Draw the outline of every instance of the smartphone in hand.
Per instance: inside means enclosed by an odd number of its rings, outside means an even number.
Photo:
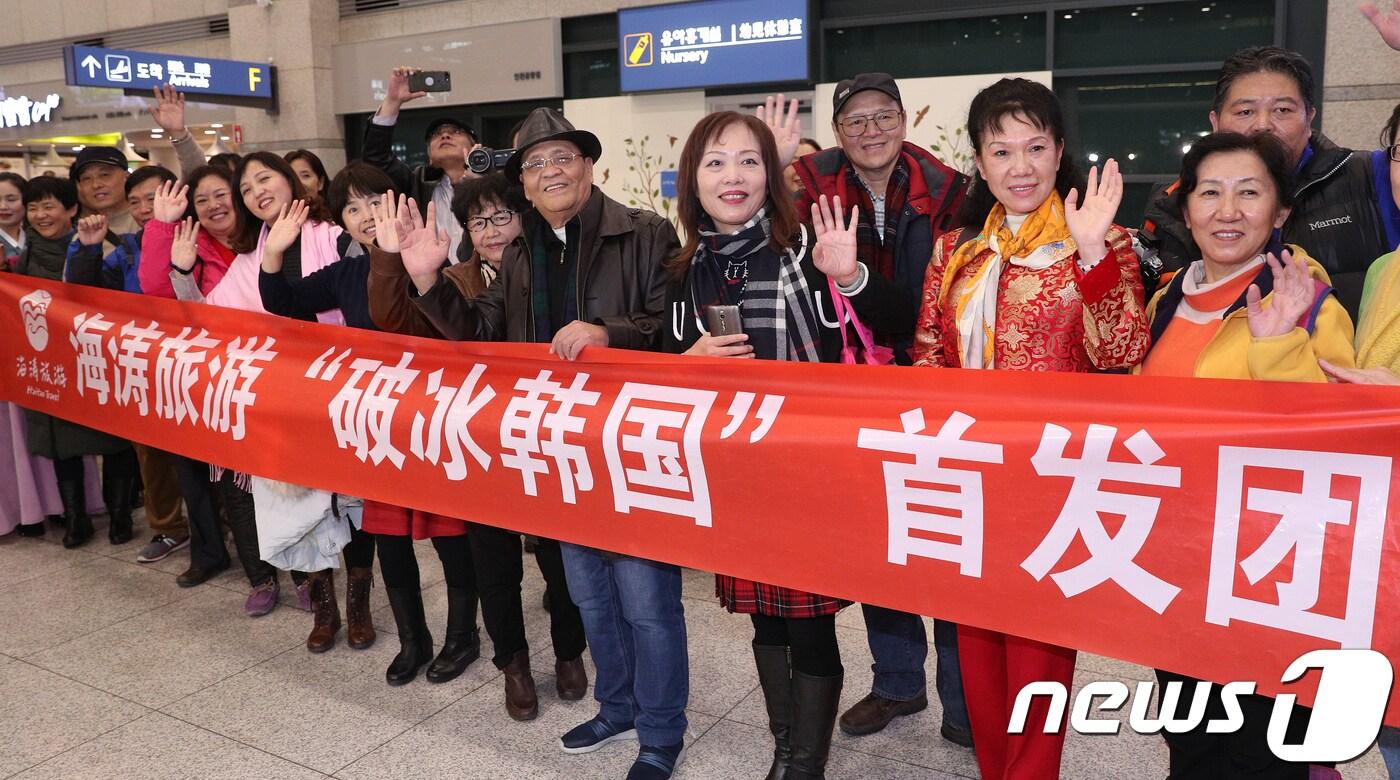
[[[445,92],[451,90],[451,77],[449,71],[419,71],[412,74],[409,79],[409,88],[416,92]]]
[[[723,336],[743,333],[742,321],[738,305],[713,305],[706,310],[706,322],[711,336]]]

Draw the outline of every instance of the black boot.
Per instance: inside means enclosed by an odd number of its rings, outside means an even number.
[[[792,755],[790,739],[793,709],[792,673],[787,646],[754,645],[753,650],[757,669],[775,745],[773,761],[765,780],[786,780],[791,763]]]
[[[114,545],[124,544],[132,540],[132,501],[139,474],[134,451],[129,450],[125,453],[106,456],[104,460],[103,477],[103,495],[109,516],[109,542]]]
[[[412,681],[417,675],[420,668],[432,660],[432,638],[426,624],[421,589],[416,588],[385,588],[396,622],[401,648],[386,672],[386,681],[393,686],[402,685]]]
[[[843,674],[832,677],[814,677],[794,670],[792,683],[794,710],[791,735],[792,763],[785,780],[823,780],[839,706],[839,699],[843,682]]]
[[[480,636],[476,623],[476,591],[472,588],[449,588],[447,589],[448,601],[448,617],[444,645],[427,670],[425,677],[430,683],[444,683],[456,678],[473,662],[480,657]]]
[[[70,549],[83,545],[90,539],[94,532],[91,520],[86,511],[85,500],[85,485],[82,458],[78,457],[55,462],[55,472],[58,478],[59,493],[64,512],[64,522],[67,530],[62,540],[63,546]]]

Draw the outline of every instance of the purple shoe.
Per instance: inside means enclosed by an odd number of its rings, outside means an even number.
[[[312,612],[312,604],[310,590],[310,580],[296,586],[297,598],[297,605],[299,609],[308,612]]]
[[[259,617],[267,614],[274,610],[278,603],[278,598],[280,589],[277,580],[274,578],[253,587],[244,606],[245,613],[250,617]]]

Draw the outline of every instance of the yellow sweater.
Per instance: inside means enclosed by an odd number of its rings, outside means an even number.
[[[1366,289],[1357,332],[1357,365],[1362,368],[1384,367],[1400,375],[1400,252],[1393,252],[1380,258],[1372,265],[1366,281]]]
[[[1353,326],[1349,316],[1332,295],[1323,302],[1311,334],[1298,326],[1285,335],[1255,340],[1249,328],[1245,306],[1227,314],[1214,336],[1201,352],[1197,360],[1194,377],[1205,378],[1247,379],[1280,381],[1327,382],[1317,362],[1320,357],[1335,365],[1349,367],[1355,365],[1353,345]],[[1312,278],[1331,283],[1325,270],[1299,247],[1290,245],[1292,255],[1306,259]],[[1148,306],[1148,319],[1153,320],[1158,305],[1168,288],[1164,287],[1155,294]],[[1272,292],[1260,302],[1266,308],[1272,305]],[[1142,373],[1138,366],[1133,373]]]

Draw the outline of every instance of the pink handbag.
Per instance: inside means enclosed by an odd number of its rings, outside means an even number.
[[[842,324],[841,331],[842,343],[841,360],[843,364],[887,365],[894,363],[894,353],[892,349],[875,343],[872,331],[861,322],[846,297],[838,291],[835,281],[828,276],[829,288],[837,321]],[[853,328],[858,337],[860,345],[849,343],[847,323]]]

